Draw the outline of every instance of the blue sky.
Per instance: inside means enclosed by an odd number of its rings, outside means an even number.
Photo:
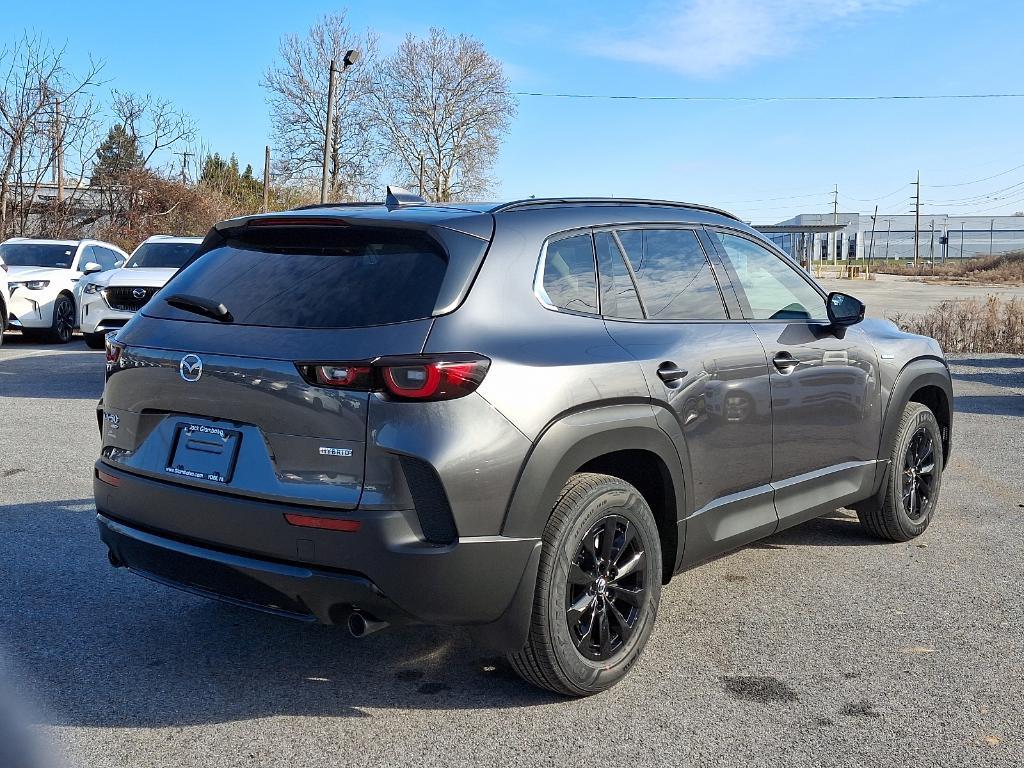
[[[908,212],[914,174],[920,168],[926,212],[1009,213],[1024,209],[1024,167],[985,181],[959,186],[1024,164],[1021,139],[1024,99],[940,101],[820,102],[667,102],[572,100],[523,97],[496,169],[496,198],[573,194],[661,197],[722,205],[755,222],[772,222],[798,213],[831,210],[832,185],[839,184],[840,210],[891,213]],[[386,53],[408,32],[423,34],[432,24],[476,36],[504,65],[515,91],[704,96],[786,96],[1022,92],[1019,31],[1024,28],[1024,3],[908,0],[674,0],[558,2],[365,2],[347,4],[353,26],[375,30]],[[197,119],[205,145],[260,168],[270,126],[260,76],[274,59],[281,34],[303,31],[322,14],[345,6],[315,0],[147,3],[50,1],[5,4],[0,45],[27,28],[67,47],[71,62],[83,62],[89,54],[104,60],[108,86],[166,96]]]

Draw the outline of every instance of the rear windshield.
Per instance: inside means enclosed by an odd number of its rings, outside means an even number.
[[[0,244],[0,259],[9,266],[30,267],[69,268],[74,258],[75,247],[64,244],[15,243]]]
[[[258,244],[231,239],[223,246],[204,254],[173,278],[159,295],[164,298],[182,294],[199,297],[223,304],[232,315],[235,324],[295,328],[350,328],[389,324],[431,317],[447,270],[447,256],[433,240],[416,232],[379,230],[337,230],[328,236],[303,236],[297,246],[298,235],[266,238]],[[171,307],[159,299],[148,304],[144,315],[196,321],[218,322]]]
[[[172,268],[177,269],[185,264],[198,247],[199,243],[165,242],[151,242],[142,244],[135,250],[125,268]]]

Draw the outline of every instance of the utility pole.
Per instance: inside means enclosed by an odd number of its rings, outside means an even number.
[[[961,264],[963,259],[964,243],[964,221],[961,224],[961,233],[960,254],[960,258]]]
[[[887,263],[889,256],[889,246],[891,231],[891,227],[892,219],[888,217],[887,222],[887,233],[885,249],[884,260]]]
[[[269,212],[270,170],[271,152],[269,145],[265,145],[265,158],[263,180],[263,212]]]
[[[934,217],[931,221],[930,243],[929,250],[929,255],[931,268],[934,269],[934,244],[935,226]]]
[[[177,154],[182,157],[181,178],[181,183],[186,186],[187,183],[187,163],[189,158],[194,154],[186,150]]]
[[[993,254],[993,247],[994,225],[994,219],[990,219],[990,249],[989,256],[991,257]]]
[[[345,54],[342,64],[342,68],[338,71],[333,58],[330,63],[325,134],[320,202],[326,203],[329,183],[329,161],[340,142],[339,137],[335,135],[334,123],[336,115],[336,76],[359,61],[361,55],[358,50],[350,49]]]
[[[55,148],[55,173],[56,195],[58,206],[62,205],[64,198],[64,157],[62,116],[60,99],[55,100],[55,113],[54,136]]]
[[[878,205],[876,204],[872,218],[872,225],[868,256],[866,264],[866,270],[865,274],[866,278],[870,277],[871,262],[873,255],[873,248],[875,236],[876,224],[878,209]]]
[[[833,248],[832,256],[833,258],[833,265],[837,264],[838,259],[839,237],[838,231],[832,232]],[[833,209],[834,219],[833,224],[838,226],[838,187],[837,183],[834,187],[833,199]]]
[[[425,160],[422,152],[419,156],[419,165],[418,188],[418,194],[422,199],[423,193],[424,178],[425,166]]]
[[[917,268],[919,261],[919,243],[920,239],[919,235],[920,231],[919,221],[920,217],[920,171],[917,172],[915,203],[915,224],[914,247],[914,264]]]

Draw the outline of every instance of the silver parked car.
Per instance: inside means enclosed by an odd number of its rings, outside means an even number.
[[[886,320],[864,320],[864,305],[849,295],[825,292],[772,244],[729,214],[697,205],[622,199],[536,199],[500,204],[429,204],[390,190],[386,204],[332,205],[235,219],[218,224],[183,270],[107,344],[107,383],[98,412],[103,441],[94,484],[99,526],[112,564],[179,588],[303,620],[346,624],[357,637],[394,623],[467,624],[481,641],[504,652],[525,680],[565,695],[588,695],[610,687],[633,666],[651,634],[663,585],[685,568],[844,506],[856,508],[865,530],[882,539],[906,541],[925,531],[935,511],[950,444],[952,394],[949,372],[935,340],[902,332]]]

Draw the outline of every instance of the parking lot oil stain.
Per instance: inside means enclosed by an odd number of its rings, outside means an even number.
[[[848,702],[840,711],[841,715],[853,717],[876,718],[882,717],[869,701],[863,700],[857,702]]]
[[[734,583],[739,582],[743,582],[748,581],[748,577],[742,575],[729,573],[724,575],[725,581]]]
[[[449,690],[449,686],[447,684],[438,682],[428,682],[420,685],[417,690],[422,694],[435,695],[444,691]]]
[[[726,676],[722,680],[728,693],[736,698],[765,704],[775,702],[792,702],[798,699],[796,692],[789,685],[775,677],[767,676]]]
[[[856,679],[860,677],[860,674],[856,672],[843,672],[843,678],[848,680],[852,679]]]
[[[414,682],[420,680],[424,675],[423,671],[418,669],[404,669],[398,671],[395,675],[396,680],[404,682]]]
[[[13,476],[17,474],[26,472],[26,470],[22,468],[14,468],[3,471],[3,477],[8,478]]]
[[[815,724],[819,727],[829,727],[835,725],[834,721],[829,718],[825,717],[820,717],[815,720]]]

